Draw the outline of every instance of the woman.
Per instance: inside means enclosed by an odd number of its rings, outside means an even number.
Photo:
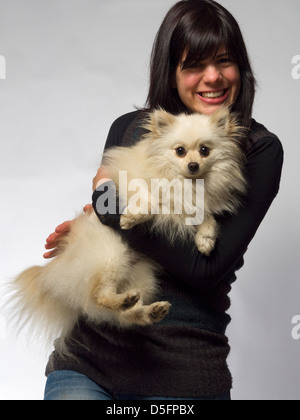
[[[166,272],[161,279],[161,300],[169,300],[172,305],[172,312],[162,322],[154,326],[124,331],[104,325],[89,325],[83,318],[73,332],[68,346],[71,356],[63,359],[56,350],[52,355],[47,366],[48,381],[46,386],[45,399],[140,399],[204,399],[229,400],[232,386],[232,379],[226,361],[230,349],[225,333],[230,317],[226,313],[230,305],[228,295],[232,284],[236,279],[235,272],[243,266],[243,255],[278,192],[283,161],[283,150],[278,138],[251,118],[255,91],[255,82],[241,32],[237,23],[230,13],[216,2],[209,0],[185,0],[178,3],[169,11],[156,37],[151,60],[151,79],[147,105],[148,111],[159,106],[174,114],[182,112],[211,114],[224,104],[230,105],[232,111],[238,114],[242,125],[248,129],[248,133],[241,145],[247,156],[247,173],[249,189],[245,204],[237,216],[225,216],[219,220],[221,231],[215,250],[210,257],[205,257],[198,252],[194,244],[189,245],[178,243],[171,245],[162,237],[147,235],[137,227],[127,233],[127,239],[131,245],[160,263]],[[118,145],[128,145],[139,141],[142,133],[140,125],[145,110],[131,113],[121,117],[112,125],[105,149]],[[58,241],[70,228],[71,222],[65,222],[48,238],[46,248],[54,250],[45,254],[46,258],[54,257]],[[118,219],[109,216],[104,222],[118,228]],[[94,188],[105,175],[100,168],[94,180]]]

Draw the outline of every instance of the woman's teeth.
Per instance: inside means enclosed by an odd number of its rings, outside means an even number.
[[[211,99],[223,97],[225,95],[226,91],[224,88],[223,90],[216,92],[206,92],[200,93],[201,96],[205,98],[213,98]]]

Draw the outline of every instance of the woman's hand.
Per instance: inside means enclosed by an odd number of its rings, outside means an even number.
[[[45,249],[48,250],[52,250],[46,253],[42,256],[46,259],[50,259],[58,255],[58,247],[60,243],[61,240],[70,232],[73,222],[74,224],[74,219],[73,221],[67,221],[63,223],[56,228],[54,233],[50,234],[46,241]],[[84,207],[84,212],[87,213],[93,211],[93,206],[89,204]]]
[[[96,175],[93,180],[93,192],[95,191],[97,187],[99,182],[101,181],[110,179],[109,173],[108,173],[106,168],[102,166],[98,169],[98,170]]]

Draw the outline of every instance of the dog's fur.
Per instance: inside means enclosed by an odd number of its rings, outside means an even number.
[[[17,277],[13,282],[15,306],[21,324],[31,323],[33,327],[40,326],[48,335],[49,339],[53,339],[60,334],[64,342],[80,317],[84,316],[91,322],[97,323],[106,322],[121,326],[139,325],[144,326],[160,321],[168,314],[170,307],[169,302],[155,302],[155,297],[159,288],[156,275],[159,268],[153,261],[134,252],[116,231],[100,223],[95,212],[79,216],[74,223],[69,234],[64,238],[59,255],[45,266],[30,268]],[[150,179],[205,179],[205,193],[204,222],[199,226],[186,226],[186,213],[168,215],[132,214],[130,205],[121,217],[121,227],[126,230],[139,223],[148,222],[145,226],[168,235],[172,241],[176,238],[183,240],[193,235],[200,251],[207,256],[213,250],[218,232],[216,221],[213,216],[225,212],[235,213],[240,203],[240,197],[247,191],[243,170],[244,159],[239,144],[240,129],[227,109],[223,109],[210,116],[197,114],[173,116],[162,110],[158,110],[151,113],[145,125],[148,132],[141,141],[131,147],[119,147],[111,149],[105,153],[103,163],[111,178],[119,189],[119,171],[127,171],[128,181],[142,177],[150,186]],[[190,162],[199,163],[199,171],[191,173],[188,166]],[[210,154],[206,157],[201,156],[199,151],[202,146],[210,148]],[[186,152],[184,156],[179,157],[176,152],[179,147],[184,147]],[[171,193],[171,210],[176,198]],[[142,204],[149,210],[150,203],[146,201]]]

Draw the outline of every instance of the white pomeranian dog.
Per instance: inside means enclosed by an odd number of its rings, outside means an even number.
[[[134,146],[113,148],[104,153],[103,164],[126,207],[120,222],[122,229],[129,229],[137,224],[146,222],[146,227],[166,235],[171,240],[189,240],[193,237],[200,252],[208,256],[214,248],[219,230],[214,215],[236,212],[246,191],[246,183],[244,175],[244,154],[241,150],[239,142],[242,131],[229,111],[224,108],[209,116],[197,114],[174,116],[162,110],[157,110],[151,113],[144,126],[148,133]],[[133,251],[116,230],[101,224],[95,212],[80,215],[73,224],[70,233],[63,239],[58,256],[45,266],[32,267],[20,274],[13,282],[13,307],[20,327],[30,323],[32,329],[40,328],[51,340],[59,336],[65,340],[80,317],[84,317],[90,322],[99,324],[104,322],[124,327],[136,325],[145,326],[161,321],[168,313],[171,305],[167,302],[156,302],[159,289],[157,272],[160,268],[150,259]],[[139,209],[134,208],[133,202],[137,205],[136,192],[126,190],[126,197],[121,196],[122,189],[120,173],[126,174],[127,184],[136,179],[142,181],[139,197]],[[197,199],[197,185],[204,185],[204,201],[198,223],[190,223],[192,211],[199,211]],[[178,183],[184,181],[185,191],[177,195],[174,180]],[[165,214],[163,201],[167,194],[170,207],[169,214]],[[153,185],[161,188],[158,194]],[[167,181],[154,184],[153,180]],[[181,212],[176,203],[181,202]],[[203,184],[197,184],[201,179]]]

